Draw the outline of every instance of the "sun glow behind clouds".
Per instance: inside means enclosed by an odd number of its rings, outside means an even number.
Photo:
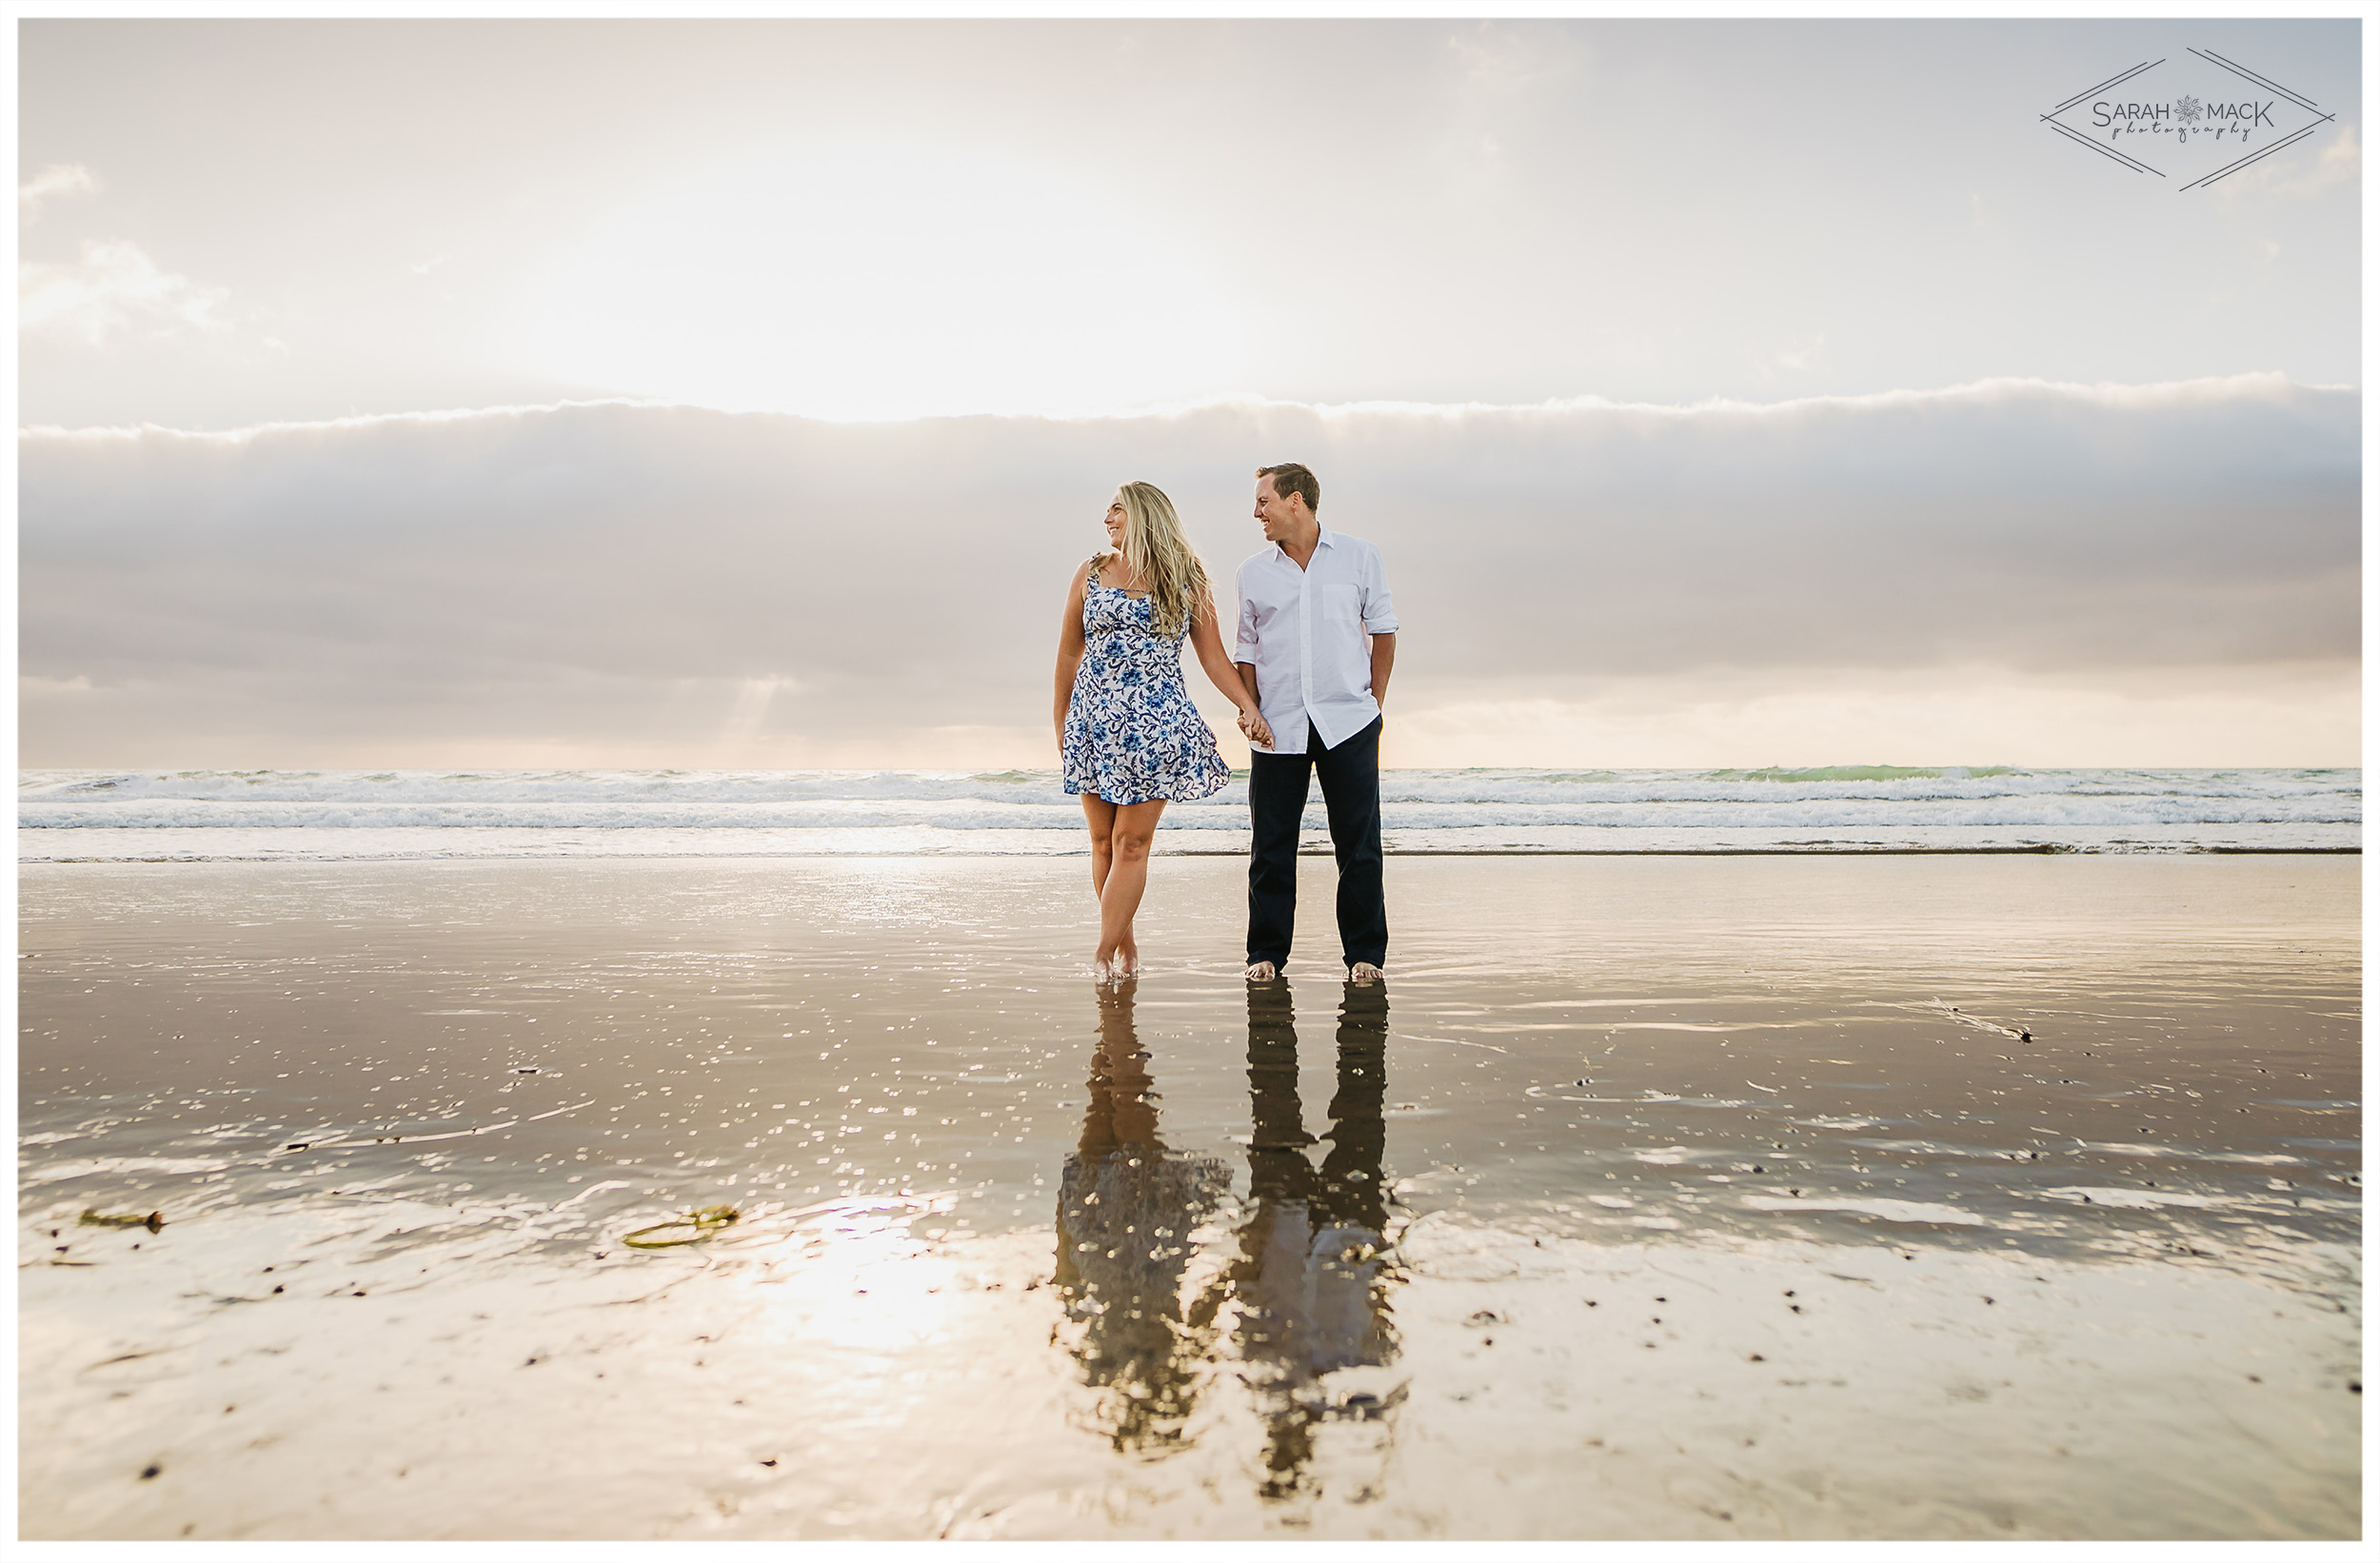
[[[781,411],[848,422],[975,412],[1104,412],[1222,389],[1241,358],[1236,318],[1158,212],[1122,192],[995,150],[923,143],[848,139],[761,148],[698,167],[619,206],[560,255],[526,311],[521,367],[618,393],[745,411]]]

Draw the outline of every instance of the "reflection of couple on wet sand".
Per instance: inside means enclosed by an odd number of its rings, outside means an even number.
[[[1150,844],[1166,801],[1212,797],[1230,774],[1187,691],[1180,651],[1186,637],[1210,681],[1235,706],[1252,747],[1249,796],[1252,831],[1246,976],[1260,982],[1285,970],[1293,938],[1299,833],[1311,778],[1319,773],[1339,874],[1337,907],[1342,960],[1353,981],[1378,981],[1386,957],[1387,928],[1381,880],[1378,759],[1384,699],[1399,625],[1376,548],[1319,525],[1319,482],[1299,464],[1259,468],[1254,511],[1268,545],[1239,568],[1236,651],[1226,658],[1212,586],[1166,495],[1143,482],[1119,488],[1104,517],[1110,546],[1077,569],[1061,626],[1053,710],[1067,792],[1081,795],[1092,841],[1093,881],[1101,918],[1095,960],[1102,978],[1122,978],[1140,970],[1134,919],[1145,890]]]
[[[1328,1420],[1378,1421],[1397,1397],[1364,1391],[1334,1395],[1325,1378],[1339,1370],[1390,1363],[1398,1349],[1388,1312],[1387,1198],[1382,1180],[1386,995],[1378,985],[1347,983],[1338,1027],[1338,1082],[1321,1166],[1312,1162],[1298,1090],[1297,1042],[1288,984],[1277,978],[1249,987],[1250,1193],[1245,1213],[1228,1237],[1208,1230],[1230,1190],[1230,1171],[1218,1157],[1168,1150],[1159,1136],[1157,1092],[1134,1025],[1132,982],[1103,988],[1082,1140],[1061,1173],[1056,1277],[1075,1333],[1069,1346],[1100,1397],[1096,1419],[1120,1451],[1156,1455],[1183,1445],[1200,1395],[1220,1373],[1226,1354],[1255,1393],[1265,1432],[1263,1494],[1285,1497],[1308,1483],[1317,1426]]]

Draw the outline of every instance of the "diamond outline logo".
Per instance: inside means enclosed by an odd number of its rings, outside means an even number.
[[[2206,188],[2304,139],[2336,119],[2311,100],[2210,49],[2189,49],[2187,53],[2274,94],[2314,116],[2311,123],[2273,143],[2175,188],[2183,191]],[[2108,89],[2138,78],[2168,62],[2161,58],[2142,63],[2076,93],[2038,116],[2039,121],[2059,134],[2134,171],[2167,177],[2164,171],[2058,121],[2057,116]],[[2194,126],[2205,114],[2205,108],[2195,96],[2184,95],[2175,106],[2175,114],[2184,124]]]

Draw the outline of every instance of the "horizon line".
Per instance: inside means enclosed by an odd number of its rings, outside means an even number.
[[[175,775],[292,776],[347,774],[428,775],[528,775],[604,771],[670,775],[803,774],[861,777],[886,775],[1061,775],[1060,766],[983,765],[663,765],[653,764],[524,765],[322,765],[316,766],[19,765],[19,776],[41,772],[116,774],[155,771]],[[1829,771],[1889,770],[1914,773],[1957,771],[2004,774],[2090,771],[2361,771],[2357,763],[2188,764],[2122,763],[2080,764],[2030,764],[2009,762],[1904,764],[1879,761],[1802,765],[1782,764],[1561,765],[1381,766],[1379,770],[1457,774],[1521,771],[1593,774],[1668,772],[1810,774]],[[1244,765],[1229,768],[1235,778],[1250,774]]]
[[[2271,396],[2284,390],[2361,395],[2358,385],[2294,381],[2285,370],[2268,369],[2155,381],[2068,381],[2018,375],[1987,376],[1935,387],[1895,387],[1878,391],[1821,393],[1765,402],[1717,394],[1690,402],[1616,401],[1593,393],[1524,403],[1438,402],[1389,399],[1328,402],[1273,397],[1254,392],[1228,392],[1110,410],[942,412],[899,418],[838,418],[777,409],[739,409],[688,401],[625,395],[347,415],[322,419],[275,419],[222,429],[187,428],[151,422],[74,425],[52,424],[19,425],[18,439],[133,439],[155,434],[240,444],[267,434],[411,423],[437,424],[599,408],[699,412],[732,418],[780,419],[836,427],[872,427],[989,420],[1019,423],[1117,423],[1176,419],[1217,410],[1306,410],[1325,420],[1370,415],[1454,420],[1465,417],[1603,412],[1676,417],[1721,415],[1775,416],[1815,407],[1884,406],[2031,392],[2103,401],[2168,400],[2219,393]]]

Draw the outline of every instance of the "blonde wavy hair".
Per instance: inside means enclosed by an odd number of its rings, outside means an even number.
[[[1211,597],[1211,586],[1203,565],[1188,544],[1174,505],[1162,491],[1145,482],[1129,482],[1116,492],[1125,510],[1123,563],[1145,580],[1150,590],[1153,628],[1168,638],[1182,632],[1192,614]]]

